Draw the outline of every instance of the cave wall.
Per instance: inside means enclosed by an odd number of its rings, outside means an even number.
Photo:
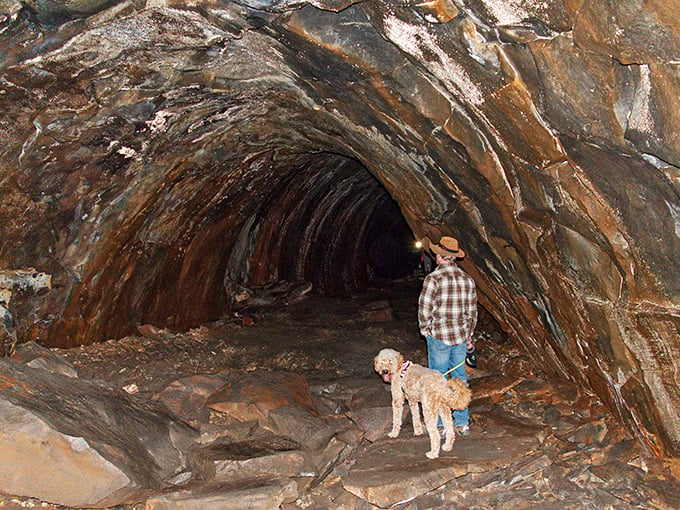
[[[416,237],[450,234],[459,238],[469,256],[463,265],[476,278],[482,304],[524,345],[536,363],[551,374],[575,380],[597,393],[656,455],[677,455],[680,451],[679,337],[680,263],[677,257],[680,234],[680,117],[676,99],[680,91],[680,4],[657,1],[434,0],[430,2],[275,1],[98,1],[0,0],[0,191],[0,269],[33,268],[52,276],[52,289],[31,298],[30,314],[12,302],[22,336],[64,347],[119,337],[144,323],[185,328],[225,313],[238,286],[256,286],[282,279],[310,281],[327,293],[360,287],[368,281],[376,234],[389,227],[395,203]]]

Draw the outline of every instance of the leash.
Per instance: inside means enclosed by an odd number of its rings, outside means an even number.
[[[452,372],[459,368],[465,363],[465,358],[463,361],[456,366],[452,368],[443,374],[445,378]]]
[[[401,369],[400,372],[400,376],[403,378],[405,375],[406,371],[410,366],[413,363],[410,361],[408,361],[403,364]],[[465,358],[463,361],[443,374],[445,378],[452,372],[459,368],[465,363]]]

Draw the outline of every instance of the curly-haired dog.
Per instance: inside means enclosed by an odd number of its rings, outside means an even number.
[[[471,399],[471,393],[463,381],[457,378],[447,379],[439,372],[408,361],[404,362],[403,355],[392,349],[382,349],[374,359],[374,368],[381,376],[385,382],[391,383],[393,426],[388,436],[394,438],[398,436],[401,428],[404,399],[408,400],[413,422],[414,436],[422,435],[423,431],[418,405],[421,402],[425,425],[430,441],[430,451],[425,455],[433,460],[439,456],[441,439],[437,426],[437,417],[440,416],[444,425],[446,434],[443,451],[451,451],[455,438],[451,410],[461,410],[467,407]]]

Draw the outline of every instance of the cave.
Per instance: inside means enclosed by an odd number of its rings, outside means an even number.
[[[680,386],[677,365],[680,354],[680,116],[676,99],[680,90],[680,6],[672,2],[561,0],[555,2],[470,0],[384,2],[371,0],[101,1],[3,0],[0,4],[0,193],[0,306],[2,353],[9,358],[22,344],[73,352],[152,334],[187,334],[230,317],[259,321],[254,303],[284,306],[299,300],[351,300],[370,293],[373,318],[384,312],[380,293],[408,291],[411,305],[417,298],[421,238],[456,237],[467,254],[461,265],[475,280],[483,320],[503,340],[520,346],[523,357],[545,377],[575,385],[596,398],[649,457],[675,460],[680,452]]]

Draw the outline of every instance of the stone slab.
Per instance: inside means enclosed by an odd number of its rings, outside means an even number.
[[[68,436],[57,431],[33,413],[0,399],[0,489],[5,493],[39,499],[72,507],[92,507],[129,485],[131,481],[123,471],[103,457],[81,437]]]
[[[282,504],[296,501],[298,494],[296,482],[289,480],[276,481],[255,479],[250,482],[241,482],[237,485],[229,484],[211,484],[193,491],[180,491],[151,497],[146,501],[145,510],[268,510],[278,509]]]
[[[318,414],[312,398],[309,386],[305,378],[301,375],[287,372],[271,372],[263,370],[259,370],[241,374],[231,381],[218,391],[208,397],[206,404],[209,408],[229,415],[241,421],[257,420],[267,422],[270,411],[284,405],[300,408],[314,415]]]
[[[280,478],[298,476],[302,474],[305,461],[304,457],[300,452],[294,451],[278,452],[270,455],[241,460],[230,459],[215,461],[215,475],[216,479],[225,480],[232,480],[257,477],[265,475]]]
[[[76,507],[111,506],[122,503],[132,492],[160,487],[186,468],[184,452],[198,440],[198,431],[179,420],[161,404],[136,398],[120,391],[115,391],[96,381],[85,381],[6,360],[0,360],[0,401],[5,403],[5,412],[0,412],[3,442],[0,446],[0,464],[5,466],[5,475],[0,481],[0,491],[10,494],[19,494]],[[59,483],[60,472],[69,474]],[[54,481],[53,492],[44,492]],[[17,476],[24,481],[16,486]]]
[[[381,508],[388,508],[401,502],[407,501],[429,492],[461,476],[471,472],[481,472],[494,468],[508,465],[536,447],[539,441],[532,435],[488,435],[474,432],[469,436],[459,438],[455,441],[452,452],[441,452],[440,458],[433,460],[426,459],[425,453],[429,448],[429,441],[426,435],[417,437],[404,436],[402,431],[402,436],[393,440],[382,440],[361,449],[358,454],[358,459],[343,482],[343,487],[349,492]]]

